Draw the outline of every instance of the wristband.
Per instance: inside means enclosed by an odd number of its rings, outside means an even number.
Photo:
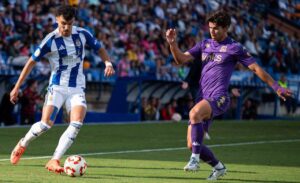
[[[111,68],[113,66],[111,62],[107,61],[105,61],[105,66],[108,67],[110,66]]]
[[[280,87],[277,82],[274,82],[271,87],[272,87],[272,88],[276,93]]]
[[[272,86],[273,90],[277,93],[278,91],[281,95],[282,94],[286,93],[287,90],[284,88],[280,86],[279,85],[277,82],[274,82]]]

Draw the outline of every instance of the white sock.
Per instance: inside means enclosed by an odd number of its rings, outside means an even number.
[[[44,122],[40,121],[41,122],[37,122],[31,126],[30,130],[29,130],[23,139],[20,143],[21,146],[26,147],[27,147],[30,142],[35,139],[42,134],[51,128],[51,126],[50,126]]]
[[[197,158],[196,159],[199,163],[200,159],[200,154],[196,154],[192,153],[191,157]]]
[[[220,169],[224,168],[224,165],[219,161],[217,165],[214,166],[215,169]]]
[[[82,123],[77,121],[72,121],[69,126],[65,131],[60,138],[58,145],[56,148],[56,149],[52,158],[53,159],[57,159],[58,161],[72,144],[79,132],[82,125]]]

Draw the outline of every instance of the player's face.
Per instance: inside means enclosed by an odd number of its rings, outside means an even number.
[[[222,26],[217,26],[215,23],[209,22],[209,28],[210,34],[212,39],[219,42],[223,40],[227,37],[227,28],[221,27]]]
[[[56,18],[58,25],[59,31],[62,36],[66,37],[70,36],[72,32],[72,28],[74,21],[74,19],[67,21],[66,21],[62,15],[57,17]]]

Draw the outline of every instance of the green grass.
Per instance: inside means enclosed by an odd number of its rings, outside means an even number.
[[[29,128],[0,128],[0,165],[1,169],[0,182],[91,182],[112,183],[129,182],[153,183],[162,182],[178,183],[185,182],[205,182],[212,168],[201,162],[201,170],[196,173],[188,173],[181,170],[191,155],[188,150],[180,148],[185,146],[186,132],[186,123],[144,123],[140,124],[106,125],[85,125],[80,132],[75,142],[66,154],[107,153],[100,155],[84,155],[88,165],[87,173],[83,177],[71,178],[63,174],[59,175],[47,172],[44,166],[49,159],[24,159],[16,166],[11,166],[8,160],[11,151],[19,139],[27,132]],[[227,146],[211,147],[217,157],[225,163],[228,169],[227,175],[217,182],[227,183],[246,182],[279,183],[300,183],[300,122],[282,121],[217,121],[212,126],[210,133],[212,140],[204,142],[209,145],[254,142],[263,142],[259,144],[242,144],[234,146]],[[31,143],[23,158],[45,156],[51,156],[57,144],[58,139],[67,126],[57,126]],[[131,150],[160,149],[175,148],[168,151],[159,150],[151,152],[109,153]],[[292,142],[277,142],[281,140],[292,140],[299,139]]]

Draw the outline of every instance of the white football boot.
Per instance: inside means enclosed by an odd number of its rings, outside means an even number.
[[[185,171],[197,171],[199,168],[199,162],[195,157],[191,157],[190,160],[184,168]]]
[[[223,163],[222,162],[223,168],[217,169],[218,168],[213,168],[212,172],[208,178],[206,179],[209,180],[216,180],[220,177],[225,175],[227,170]]]

